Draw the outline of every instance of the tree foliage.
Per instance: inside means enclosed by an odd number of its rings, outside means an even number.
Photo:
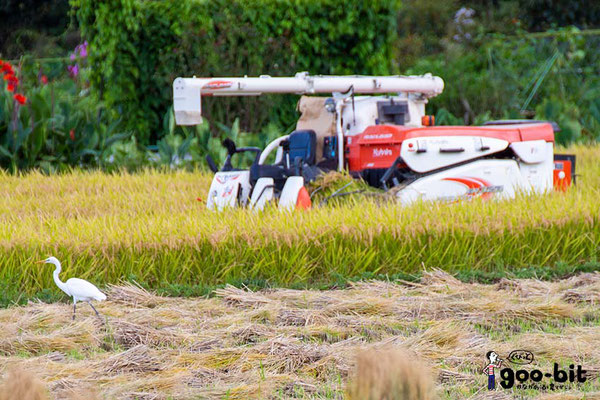
[[[69,23],[69,0],[1,0],[0,5],[0,55],[4,58],[16,58],[26,52],[31,53],[46,53],[63,33],[67,30]]]
[[[398,0],[350,0],[342,8],[337,0],[208,0],[185,2],[174,0],[153,1],[135,0],[72,0],[83,36],[90,41],[92,75],[91,86],[115,115],[123,118],[127,128],[136,132],[142,141],[156,141],[155,134],[160,118],[171,101],[171,84],[176,76],[229,76],[270,74],[287,75],[300,71],[308,71],[313,74],[387,74],[395,72],[393,45],[396,35],[396,17],[399,5]],[[246,130],[256,130],[268,120],[279,121],[283,127],[293,122],[293,102],[289,97],[282,102],[288,106],[274,110],[273,103],[281,104],[281,100],[260,98],[243,104],[234,98],[214,106],[208,101],[205,108],[206,114],[230,125],[237,115]]]

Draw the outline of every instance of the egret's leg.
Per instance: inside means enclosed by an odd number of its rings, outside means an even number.
[[[74,304],[72,320],[75,320],[76,306],[76,302],[74,299]]]
[[[88,302],[88,303],[92,308],[98,317],[100,317],[99,313],[98,312],[95,308],[91,303],[92,302]]]

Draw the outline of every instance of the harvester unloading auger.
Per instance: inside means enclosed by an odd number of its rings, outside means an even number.
[[[554,125],[548,122],[527,120],[491,121],[481,126],[434,126],[433,117],[426,115],[425,106],[429,99],[441,93],[444,86],[443,79],[428,74],[421,76],[311,76],[300,72],[293,77],[193,78],[178,78],[173,82],[175,118],[178,125],[194,125],[202,122],[201,96],[244,96],[268,93],[290,93],[303,95],[298,103],[301,114],[294,131],[271,142],[263,150],[254,147],[237,148],[231,140],[224,142],[229,154],[220,171],[208,157],[207,159],[215,174],[207,200],[208,209],[242,206],[261,209],[270,201],[276,200],[281,208],[310,207],[311,201],[305,186],[322,172],[346,170],[375,187],[386,189],[397,187],[396,195],[402,204],[423,200],[450,200],[497,197],[512,198],[518,191],[543,193],[553,189],[566,190],[574,178],[575,157],[570,155],[554,155]],[[231,156],[245,152],[255,152],[255,159],[248,171],[233,168]],[[267,158],[274,150],[276,154],[273,164],[266,164]],[[305,96],[327,92],[331,97]]]

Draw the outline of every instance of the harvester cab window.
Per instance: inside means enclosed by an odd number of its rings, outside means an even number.
[[[377,102],[378,115],[377,124],[384,124],[403,125],[410,120],[408,112],[408,106],[407,102],[395,102],[392,98],[388,101],[383,101]]]

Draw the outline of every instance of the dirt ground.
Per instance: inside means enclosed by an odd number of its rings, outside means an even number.
[[[0,372],[4,378],[4,389],[10,387],[10,371],[24,371],[37,378],[53,399],[143,399],[344,398],[348,381],[355,379],[356,355],[362,350],[401,348],[428,366],[429,371],[414,371],[431,375],[439,399],[497,399],[528,398],[559,399],[600,398],[600,313],[597,306],[600,292],[600,273],[582,274],[558,281],[520,280],[503,279],[492,285],[464,283],[439,270],[425,273],[420,283],[374,281],[357,283],[348,289],[321,291],[280,289],[257,292],[231,287],[218,290],[213,298],[170,298],[157,296],[133,285],[114,286],[107,289],[108,301],[95,305],[104,318],[98,319],[87,304],[79,304],[76,321],[72,321],[72,306],[66,303],[44,304],[39,302],[0,310]],[[568,383],[552,389],[536,387],[503,389],[489,392],[482,369],[487,364],[486,353],[492,350],[505,360],[503,367],[552,372],[554,367],[568,371],[570,365],[582,365],[587,381]],[[533,362],[526,365],[511,363],[508,355],[514,350],[526,350],[535,356]],[[544,377],[542,383],[552,383],[552,378]]]

